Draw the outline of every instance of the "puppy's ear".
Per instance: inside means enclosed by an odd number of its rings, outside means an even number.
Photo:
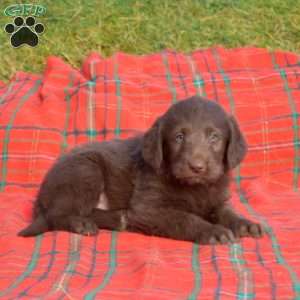
[[[161,167],[163,160],[163,150],[161,128],[161,121],[159,117],[153,125],[145,134],[143,139],[142,154],[145,161],[150,165],[157,171],[159,171]]]
[[[229,139],[227,150],[227,165],[229,169],[233,169],[234,168],[242,161],[245,156],[247,152],[247,144],[245,139],[243,136],[235,119],[233,116],[229,116],[228,118],[230,130]]]

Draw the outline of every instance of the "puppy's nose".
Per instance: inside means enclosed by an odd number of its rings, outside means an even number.
[[[205,162],[201,160],[196,160],[198,161],[189,161],[188,164],[191,170],[196,173],[201,173],[205,172],[206,168],[206,166]]]

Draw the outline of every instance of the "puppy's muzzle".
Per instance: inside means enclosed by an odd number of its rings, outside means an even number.
[[[189,160],[187,161],[188,167],[195,175],[202,174],[204,174],[207,170],[207,162],[202,159],[196,159],[192,160]]]

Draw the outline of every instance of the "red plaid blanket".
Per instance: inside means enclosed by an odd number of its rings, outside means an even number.
[[[300,163],[299,121],[300,105],[300,56],[284,52],[269,52],[264,49],[248,48],[228,50],[221,48],[214,48],[186,54],[167,51],[145,56],[131,56],[120,52],[105,60],[96,54],[90,55],[84,62],[81,70],[76,70],[55,56],[49,58],[43,75],[39,76],[25,73],[17,73],[8,85],[0,83],[0,221],[0,299],[162,299],[300,299],[300,195],[299,191]],[[29,222],[31,209],[37,189],[45,173],[51,166],[58,155],[80,143],[117,137],[124,138],[148,128],[157,116],[161,114],[173,103],[194,94],[200,94],[217,101],[236,116],[250,146],[249,152],[243,164],[235,170],[232,185],[234,207],[242,214],[265,225],[269,231],[261,241],[247,238],[240,243],[226,246],[199,246],[195,244],[129,233],[103,231],[96,237],[87,237],[61,232],[50,232],[35,238],[24,239],[16,236],[17,232]]]

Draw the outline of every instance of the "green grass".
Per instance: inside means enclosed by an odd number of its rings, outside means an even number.
[[[89,0],[85,1],[75,0],[62,0],[54,1],[46,0],[22,2],[42,4],[48,9],[45,16],[38,19],[47,27],[40,40],[40,44],[34,48],[24,46],[17,49],[12,48],[9,43],[9,36],[1,29],[0,34],[0,80],[8,81],[17,70],[41,73],[44,67],[46,57],[50,55],[58,55],[75,67],[79,67],[84,57],[92,51],[97,51],[106,57],[117,51],[122,51],[134,54],[145,54],[158,51],[167,48],[188,52],[196,49],[220,45],[230,48],[248,45],[273,49],[287,50],[299,53],[300,45],[300,0],[151,0],[142,0],[138,1],[128,0]],[[20,3],[20,1],[13,1],[1,0],[0,10],[4,10],[9,4]],[[0,20],[1,27],[13,19],[2,14]]]

